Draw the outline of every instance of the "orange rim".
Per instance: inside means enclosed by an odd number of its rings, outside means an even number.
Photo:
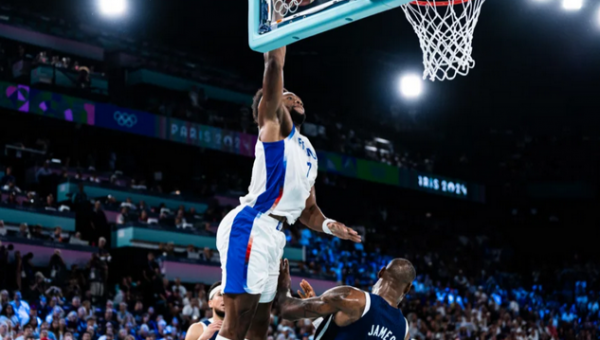
[[[456,5],[465,3],[469,1],[470,0],[451,0],[449,1],[415,1],[411,2],[412,5],[425,6],[431,6],[444,7]]]

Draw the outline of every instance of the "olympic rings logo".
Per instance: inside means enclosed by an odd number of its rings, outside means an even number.
[[[124,112],[116,111],[113,116],[114,120],[116,121],[118,125],[124,127],[131,128],[137,124],[138,120],[137,116],[134,114],[130,114],[126,112]]]
[[[274,11],[285,17],[288,13],[295,13],[298,9],[302,1],[303,0],[287,0],[291,2],[289,4],[284,0],[277,0],[275,3],[274,7]]]

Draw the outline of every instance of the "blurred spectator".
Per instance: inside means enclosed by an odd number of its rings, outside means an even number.
[[[7,229],[6,228],[3,220],[0,220],[0,236],[6,236],[7,232]]]
[[[98,255],[100,259],[101,260],[107,263],[110,263],[111,259],[111,257],[108,251],[107,246],[107,241],[104,237],[100,237],[98,241]]]
[[[135,210],[138,208],[133,203],[131,198],[129,196],[124,203],[123,201],[120,206],[121,208],[126,207],[130,210]]]
[[[201,314],[201,307],[202,307],[199,299],[197,298],[192,298],[189,304],[185,305],[182,312],[182,315],[192,320],[196,320],[200,318]]]
[[[0,187],[2,187],[6,185],[10,182],[16,183],[16,179],[15,178],[12,174],[12,167],[8,166],[6,168],[4,176],[0,179]]]
[[[16,236],[18,237],[27,238],[31,238],[28,225],[25,223],[21,223],[19,227],[19,231]]]
[[[117,216],[117,220],[116,223],[121,225],[127,223],[129,220],[129,216],[128,211],[129,213],[129,208],[127,207],[122,207],[121,209],[121,213]]]
[[[69,243],[72,244],[83,244],[87,245],[89,243],[81,239],[81,232],[77,232],[72,236],[70,238]]]
[[[55,286],[61,287],[64,286],[67,278],[68,272],[67,266],[61,256],[61,251],[55,248],[54,253],[50,258],[49,265],[50,274],[50,278]],[[79,307],[73,304],[73,308]]]
[[[146,204],[144,200],[140,200],[137,207],[137,210],[141,212],[142,211],[148,211],[150,210],[148,206]]]
[[[78,72],[79,74],[77,79],[77,83],[78,87],[85,90],[89,90],[90,88],[91,83],[90,74],[90,69],[87,67],[83,66],[79,66],[78,68]]]
[[[56,226],[51,236],[51,239],[55,242],[64,242],[64,240],[62,234],[62,229],[60,226]]]
[[[108,272],[108,268],[105,262],[101,260],[97,253],[93,253],[91,259],[88,264],[88,268],[89,272],[88,279],[90,283],[90,290],[92,298],[92,303],[96,304],[100,302],[104,298],[105,292],[105,282]]]
[[[31,325],[27,324],[29,325],[25,325],[23,329],[24,333],[15,339],[18,340],[22,340],[35,339],[34,333],[34,329]]]
[[[49,161],[45,161],[42,167],[37,170],[36,175],[36,179],[37,183],[42,183],[45,179],[46,178],[52,175],[52,171],[49,167],[50,163]]]
[[[49,210],[56,211],[58,206],[57,205],[55,201],[54,196],[51,194],[49,194],[46,198],[46,203],[44,204],[45,210]]]
[[[106,200],[104,204],[107,207],[112,208],[116,208],[118,207],[118,203],[115,197],[111,195],[108,195]]]
[[[193,245],[188,245],[187,249],[186,250],[187,258],[190,259],[200,259],[200,254],[195,248]]]
[[[25,255],[22,258],[20,266],[18,270],[21,274],[18,278],[18,282],[19,290],[22,290],[34,280],[34,272],[35,274],[34,267],[32,261],[34,254],[30,252]],[[15,296],[18,293],[19,301],[22,293],[15,292]],[[16,311],[20,310],[19,309],[17,304],[14,305]],[[29,310],[29,306],[27,304],[27,310]],[[18,299],[15,297],[15,302]]]
[[[85,189],[84,185],[81,181],[78,185],[78,192],[73,195],[72,200],[73,205],[76,212],[85,211],[83,210],[89,209],[88,206],[89,202],[87,194],[85,193]]]
[[[213,252],[209,247],[205,247],[202,254],[200,256],[201,260],[208,262],[213,262]]]
[[[4,203],[8,205],[12,205],[16,206],[20,205],[17,199],[17,196],[15,192],[13,191],[11,192],[10,192],[7,198]],[[13,182],[8,182],[11,183]]]
[[[9,265],[10,252],[14,249],[12,245],[5,246],[0,240],[0,287],[7,287],[9,280],[11,280],[13,272],[10,271],[10,263]],[[0,300],[0,308],[4,304]],[[8,293],[7,295],[6,297],[8,297]]]
[[[97,200],[95,201],[91,219],[91,227],[89,233],[89,239],[95,240],[100,237],[104,237],[108,239],[110,236],[110,230],[105,213],[102,207],[101,202]]]
[[[138,220],[140,222],[147,223],[148,221],[148,215],[146,211],[147,210],[142,210],[140,214]]]
[[[180,278],[176,278],[175,281],[174,285],[172,286],[172,290],[174,291],[178,290],[181,297],[186,296],[187,290],[181,283],[181,282]]]
[[[36,196],[34,192],[28,192],[26,196],[27,197],[25,201],[21,204],[25,207],[33,207],[37,205],[36,198]]]
[[[117,316],[117,320],[120,324],[124,324],[126,320],[127,317],[131,315],[128,311],[127,308],[127,303],[123,302],[122,301],[119,305],[119,309],[116,316]]]
[[[46,239],[46,234],[45,236],[42,230],[42,226],[40,225],[36,225],[32,227],[31,236],[31,238],[40,240],[42,239]]]
[[[8,181],[6,185],[2,186],[0,186],[0,189],[2,189],[2,191],[6,191],[12,193],[20,193],[22,192],[21,189],[16,186],[14,181]]]
[[[29,314],[30,308],[29,304],[25,301],[22,300],[22,296],[20,291],[15,291],[13,301],[10,302],[10,305],[14,308],[14,312],[23,323],[21,324],[23,325],[27,323],[29,319]],[[33,257],[33,255],[30,256]]]
[[[4,318],[9,321],[10,321],[13,326],[14,327],[18,327],[20,324],[20,320],[19,316],[15,313],[14,308],[11,304],[9,304],[4,306],[2,311],[0,314]]]

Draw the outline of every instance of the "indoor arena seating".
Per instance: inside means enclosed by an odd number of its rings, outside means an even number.
[[[203,214],[208,207],[208,203],[199,201],[196,199],[183,197],[176,195],[163,194],[141,189],[134,189],[108,184],[95,183],[88,181],[82,181],[80,182],[67,182],[59,185],[57,191],[57,197],[59,201],[65,201],[79,190],[79,185],[82,184],[87,195],[96,198],[109,197],[114,198],[114,204],[110,208],[130,206],[131,210],[136,210],[135,205],[131,202],[143,202],[149,207],[154,207],[157,214],[163,209],[175,212],[183,205],[188,209],[194,208],[195,213]]]
[[[4,203],[0,205],[0,218],[13,223],[26,223],[30,225],[39,225],[50,228],[59,226],[66,231],[75,231],[75,214],[70,212],[63,212],[49,211],[45,209],[23,207]]]
[[[235,174],[236,167],[250,167],[254,142],[247,103],[238,103],[231,91],[249,96],[256,90],[231,74],[216,70],[211,61],[194,59],[194,67],[186,66],[189,56],[126,38],[0,5],[0,36],[39,51],[60,51],[56,55],[92,60],[105,66],[105,48],[112,46],[124,52],[112,57],[124,63],[133,76],[128,86],[111,88],[110,105],[84,91],[74,92],[57,84],[47,87],[14,81],[12,72],[5,72],[0,93],[0,108],[28,129],[1,128],[0,139],[21,137],[33,145],[38,136],[28,136],[42,129],[51,142],[43,161],[0,153],[3,164],[20,164],[17,184],[22,194],[3,193],[0,218],[0,336],[4,340],[155,340],[182,340],[190,323],[212,316],[206,302],[207,288],[219,278],[218,255],[214,248],[214,231],[224,213],[237,204],[234,195],[219,196],[224,190],[241,191],[249,179]],[[315,112],[314,124],[303,132],[314,138],[323,166],[318,180],[319,200],[328,214],[363,231],[365,245],[341,242],[297,226],[285,230],[289,246],[284,256],[297,260],[291,263],[295,289],[300,278],[306,278],[319,292],[334,285],[346,284],[368,289],[377,279],[378,270],[393,257],[406,257],[414,263],[418,276],[401,306],[410,323],[410,339],[523,339],[599,339],[600,293],[598,263],[583,252],[596,245],[594,239],[579,241],[579,249],[546,239],[550,233],[572,238],[582,227],[595,228],[596,224],[581,220],[580,208],[559,206],[549,211],[510,198],[505,206],[494,191],[496,210],[481,205],[483,188],[470,183],[474,178],[524,181],[531,172],[547,171],[545,178],[551,180],[567,165],[573,165],[567,175],[574,178],[587,156],[595,154],[593,142],[572,158],[569,147],[583,143],[567,138],[530,139],[524,134],[506,133],[506,144],[490,152],[484,137],[468,139],[469,148],[450,146],[431,152],[435,147],[410,143],[410,131],[384,126],[375,118],[379,108],[364,116],[365,121],[346,122],[342,114]],[[275,305],[268,340],[313,339],[315,329],[309,321],[283,322]],[[156,98],[163,101],[160,91],[180,92],[181,98],[173,103],[130,103],[119,96],[157,86]],[[41,174],[51,173],[52,181],[39,180],[36,175],[48,157],[72,157],[77,167],[44,169]],[[71,212],[48,211],[44,205],[51,193]],[[545,169],[536,154],[557,153],[555,166]],[[230,178],[222,184],[216,175],[190,169],[197,163]],[[455,200],[436,195],[451,184],[463,200]],[[209,135],[211,140],[191,141],[191,127]],[[73,231],[54,220],[41,221],[58,216],[73,219]],[[97,163],[92,171],[84,160],[98,150]],[[439,172],[458,179],[467,170],[469,183],[434,175]],[[120,165],[111,168],[109,152],[115,149]],[[121,166],[129,166],[131,176],[113,176]],[[394,138],[377,139],[369,131],[384,131]],[[10,50],[6,65],[13,67],[17,50]],[[160,181],[151,175],[177,167]],[[133,114],[139,122],[155,122],[151,127],[132,124]],[[204,211],[190,211],[193,204],[207,203]],[[410,128],[427,130],[417,119]],[[178,158],[171,155],[173,147],[186,155]],[[162,220],[160,204],[170,202]],[[34,207],[17,207],[29,202],[33,191]],[[196,108],[194,98],[209,97]],[[101,120],[121,112],[120,120]],[[147,205],[149,211],[144,218],[139,207]],[[80,144],[66,149],[72,138]],[[593,212],[596,205],[582,207]],[[182,204],[182,219],[176,222]],[[242,116],[246,124],[235,121]]]
[[[130,50],[131,55],[121,51],[117,59],[121,62],[118,67],[128,69],[127,84],[130,92],[142,91],[155,102],[143,104],[131,101],[131,97],[113,93],[110,99],[116,104],[168,115],[221,128],[253,132],[252,119],[247,106],[251,101],[251,95],[256,89],[246,85],[239,89],[240,84],[249,83],[224,70],[210,70],[211,61],[193,62],[184,60],[193,56],[187,54],[178,54],[167,49],[145,46],[138,49],[131,37],[123,38],[100,32],[88,27],[66,41],[65,36],[70,34],[63,25],[70,25],[47,19],[35,24],[41,18],[14,9],[4,9],[15,18],[23,18],[16,21],[15,27],[7,26],[4,35],[14,46],[12,51],[18,51],[19,43],[31,46],[33,56],[49,47],[38,45],[53,41],[52,47],[58,51],[53,54],[65,53],[72,56],[67,59],[88,58],[90,64],[104,61],[103,48],[109,45],[113,48],[120,46],[120,51]],[[316,121],[306,124],[304,133],[312,137],[317,148],[373,160],[397,167],[432,172],[436,163],[434,153],[414,152],[402,145],[411,145],[411,134],[405,127],[414,125],[412,121],[402,125],[402,132],[378,121],[345,121],[344,115],[337,113],[314,112],[312,116]],[[224,110],[219,102],[237,103],[237,108]],[[397,108],[373,108],[373,112],[380,111],[397,111]],[[172,104],[173,93],[180,93],[181,100]],[[67,92],[82,97],[87,97],[87,92]],[[399,144],[393,140],[403,136],[408,139]],[[381,131],[380,136],[373,136],[371,131]],[[20,57],[14,56],[10,60]],[[242,123],[240,128],[240,115]]]
[[[565,260],[561,270],[548,272],[543,270],[527,279],[515,273],[498,270],[512,261],[494,252],[484,234],[476,238],[455,238],[448,247],[458,249],[458,258],[447,262],[443,260],[451,257],[442,250],[434,249],[420,255],[409,257],[419,271],[413,289],[401,305],[410,324],[411,339],[446,338],[515,337],[547,339],[578,338],[596,338],[599,313],[595,266],[575,258]],[[50,268],[38,268],[36,262],[21,280],[21,294],[41,319],[39,332],[47,328],[42,322],[48,319],[48,325],[54,335],[72,333],[77,337],[86,330],[69,321],[71,311],[76,311],[72,318],[93,322],[97,327],[92,331],[96,337],[107,333],[106,325],[115,317],[112,331],[146,339],[149,331],[154,332],[152,337],[182,339],[190,322],[211,316],[206,303],[206,289],[218,276],[219,268],[212,263],[170,255],[173,250],[153,251],[155,255],[122,253],[117,249],[100,252],[103,260],[89,256],[89,270],[77,265],[71,272],[61,272],[61,265],[57,265],[58,270],[52,275]],[[374,270],[388,258],[374,253],[354,257],[338,249],[336,245],[326,242],[331,247],[333,256],[344,264],[342,272],[344,282],[365,286],[372,284]],[[308,339],[314,330],[302,320],[294,324],[276,319],[272,321],[270,334],[275,339],[284,334],[283,338]],[[14,273],[14,256],[12,251],[29,248],[7,248],[7,242],[3,239],[2,255],[8,254],[3,277],[10,292],[0,292],[4,311],[8,302],[13,301],[13,291],[18,285]],[[19,313],[15,316],[3,311],[1,321],[11,326],[8,331],[20,335],[32,314]],[[67,320],[65,329],[54,328],[47,315]],[[67,265],[75,263],[66,259],[67,248],[61,248],[53,263],[60,257]],[[89,303],[87,315],[76,315],[80,304],[85,306]],[[121,256],[127,256],[128,268],[118,265]],[[100,282],[90,276],[92,272],[102,274]],[[116,290],[107,285],[103,280],[116,283]],[[308,279],[316,287],[320,287],[318,280]],[[27,281],[38,283],[28,287],[22,284]],[[564,294],[571,294],[571,302],[566,302]],[[114,313],[106,313],[105,307],[114,308]],[[162,268],[163,272],[157,275],[153,268]],[[325,245],[319,241],[320,249],[324,249]],[[50,289],[60,287],[60,293]],[[405,250],[412,254],[419,254],[409,249]],[[96,315],[93,319],[86,318],[91,314]],[[366,276],[361,283],[360,275]],[[278,315],[276,306],[273,315]]]
[[[21,112],[18,99],[25,91],[29,94],[28,110],[37,114],[55,118],[64,121],[85,124],[89,126],[104,128],[162,140],[167,140],[183,144],[249,157],[253,157],[256,135],[223,129],[213,126],[191,123],[183,119],[165,117],[148,113],[63,95],[9,83],[0,83],[0,87],[7,96],[0,104],[3,108],[12,109]],[[476,184],[434,175],[428,172],[418,172],[413,169],[382,163],[317,149],[310,151],[312,157],[319,160],[322,165],[319,170],[329,173],[381,183],[477,201],[484,200],[484,188]],[[69,192],[73,192],[74,188],[69,186]]]
[[[292,271],[295,277],[303,277],[321,287],[321,280],[332,284],[348,284],[367,289],[377,278],[377,271],[394,255],[409,258],[417,268],[419,276],[415,283],[415,289],[402,306],[411,323],[412,338],[423,339],[435,336],[447,338],[489,336],[495,333],[506,337],[519,334],[559,339],[561,333],[596,337],[598,314],[598,297],[597,264],[580,258],[565,258],[558,273],[541,262],[529,264],[516,258],[528,253],[515,253],[520,247],[493,233],[486,232],[486,215],[472,228],[472,222],[461,219],[449,222],[418,212],[377,211],[376,205],[362,209],[375,212],[380,218],[368,217],[382,226],[379,230],[384,241],[375,233],[367,233],[367,244],[380,245],[383,249],[365,249],[317,235],[307,229],[289,230],[289,243],[305,246],[305,261],[295,261]],[[193,297],[206,298],[203,290],[219,275],[214,248],[199,248],[195,238],[191,250],[188,242],[166,243],[165,239],[177,234],[188,238],[189,234],[170,226],[161,237],[146,241],[130,236],[134,246],[118,247],[91,253],[103,254],[102,258],[84,254],[84,248],[68,249],[75,234],[69,234],[69,242],[60,232],[64,242],[52,243],[47,232],[41,242],[48,249],[31,251],[30,244],[11,234],[1,240],[7,251],[13,243],[37,257],[38,252],[46,254],[39,263],[48,263],[45,257],[53,255],[57,247],[63,255],[69,250],[77,253],[65,266],[78,265],[67,276],[76,278],[60,285],[64,294],[63,317],[69,318],[69,303],[75,295],[101,309],[107,298],[117,302],[126,301],[122,315],[141,313],[142,318],[127,328],[127,322],[117,322],[118,327],[137,336],[144,324],[153,329],[151,321],[144,322],[143,315],[151,306],[156,316],[156,336],[181,339],[189,321],[181,310],[186,305],[181,295]],[[54,291],[46,292],[53,285],[52,270],[33,263],[24,276],[31,281],[44,281],[37,271],[49,281],[41,285],[46,301],[52,305]],[[294,333],[294,338],[313,333],[310,325],[302,323],[273,322],[274,337]],[[147,252],[152,251],[158,267],[164,270],[160,276],[144,275],[143,271],[149,263]],[[32,306],[45,306],[43,300],[38,301],[40,294],[27,291],[21,279],[21,291]],[[187,293],[166,294],[164,288],[172,292],[172,281],[183,281]],[[126,224],[118,227],[107,237],[113,245],[120,232],[134,227]],[[498,221],[498,230],[508,233],[518,231],[508,227],[511,223],[509,219]],[[8,251],[7,274],[16,266],[14,252]],[[327,203],[329,186],[325,184],[319,194]],[[523,224],[531,228],[541,222],[532,217]],[[13,283],[7,284],[12,294],[18,283],[15,277]],[[336,214],[343,219],[356,207]],[[198,318],[211,316],[199,307]],[[145,312],[135,308],[139,299]],[[136,228],[155,232],[148,225]],[[426,238],[420,237],[425,229],[431,234]],[[372,192],[388,195],[379,187]],[[107,332],[98,327],[97,337]],[[362,189],[365,195],[376,198],[366,189]],[[10,224],[10,233],[16,232],[14,224]],[[95,321],[102,326],[102,314]],[[548,230],[549,226],[544,224],[538,230]],[[90,269],[81,270],[83,261]],[[415,203],[415,195],[410,195],[410,202]],[[48,314],[47,310],[39,312],[43,317]],[[26,193],[27,185],[19,183]],[[99,241],[91,240],[90,244],[98,245]],[[435,204],[429,196],[425,201]],[[11,322],[20,321],[10,316]]]

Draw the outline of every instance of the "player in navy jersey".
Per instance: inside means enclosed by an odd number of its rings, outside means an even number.
[[[295,321],[304,318],[324,318],[319,324],[314,339],[319,340],[368,340],[372,339],[389,340],[408,340],[409,336],[408,327],[408,322],[398,307],[405,295],[410,291],[416,275],[413,265],[407,259],[394,259],[384,268],[378,274],[379,279],[372,289],[372,293],[365,292],[354,287],[342,286],[334,288],[317,297],[303,299],[293,298],[290,293],[291,283],[288,260],[282,261],[278,286],[277,298],[283,319]]]
[[[209,307],[212,309],[213,317],[193,324],[189,327],[185,340],[215,340],[222,325],[223,319],[225,315],[221,282],[216,282],[209,288],[208,303]]]

